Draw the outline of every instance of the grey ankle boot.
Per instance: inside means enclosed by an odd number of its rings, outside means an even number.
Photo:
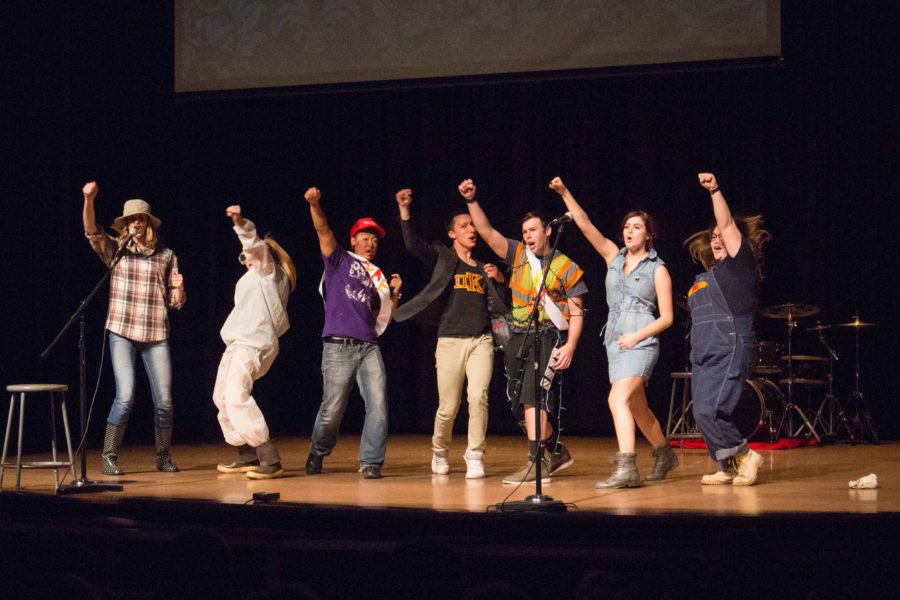
[[[238,459],[230,463],[221,463],[217,465],[217,470],[222,473],[245,473],[251,470],[256,470],[259,466],[256,449],[246,444],[237,447]]]
[[[641,487],[641,479],[635,464],[636,453],[622,453],[620,452],[615,454],[616,468],[612,475],[608,479],[596,483],[595,487],[599,489],[612,489],[636,487]]]
[[[163,472],[177,472],[180,470],[172,463],[170,452],[172,433],[172,427],[163,427],[156,425],[155,430],[156,462],[157,470]]]
[[[668,443],[653,448],[652,453],[655,459],[651,474],[646,477],[646,481],[656,481],[663,480],[666,476],[668,472],[676,468],[679,464],[679,460],[676,454]]]
[[[125,425],[115,425],[107,423],[102,454],[101,472],[106,475],[121,475],[125,473],[119,466],[117,462],[118,456],[118,452],[122,444],[125,430]]]

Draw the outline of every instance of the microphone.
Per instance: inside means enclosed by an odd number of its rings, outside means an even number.
[[[128,230],[128,234],[121,246],[120,249],[127,247],[137,232],[136,228],[132,226]]]
[[[128,234],[121,245],[120,245],[115,254],[110,268],[114,267],[122,257],[126,248],[137,233],[136,229],[133,227],[129,227]]]
[[[570,222],[574,219],[574,215],[570,212],[566,212],[561,216],[552,220],[548,223],[548,227],[556,225]]]

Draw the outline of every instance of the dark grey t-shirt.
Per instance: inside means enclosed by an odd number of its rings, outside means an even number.
[[[438,337],[477,337],[490,331],[490,321],[488,315],[485,276],[479,267],[466,264],[462,260],[458,260],[456,266],[452,283],[449,288],[438,328]]]

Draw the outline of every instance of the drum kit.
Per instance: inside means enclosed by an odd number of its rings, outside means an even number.
[[[800,326],[800,320],[817,315],[821,309],[811,304],[788,303],[760,309],[759,313],[766,318],[784,321],[787,329],[783,343],[765,340],[758,342],[756,362],[751,375],[746,381],[743,394],[733,419],[747,439],[762,438],[772,443],[784,436],[813,438],[817,441],[837,439],[843,432],[851,443],[866,441],[878,443],[878,437],[860,389],[860,331],[875,327],[875,323],[861,321],[857,314],[849,322],[833,324],[818,324],[805,328],[806,333],[814,333],[823,352],[812,355],[794,353],[794,329]],[[690,370],[671,374],[673,381],[666,435],[674,439],[698,437],[690,418]],[[839,332],[853,331],[854,369],[854,385],[845,409],[834,393],[833,384],[834,362],[838,360],[838,355],[825,336],[833,330]],[[679,382],[682,386],[681,409],[677,410],[675,401]]]
[[[787,329],[786,346],[767,341],[759,342],[756,367],[753,372],[753,379],[777,378],[777,386],[782,392],[783,413],[773,439],[778,439],[784,434],[790,437],[811,437],[820,442],[823,438],[833,440],[843,431],[851,442],[862,441],[879,441],[860,389],[860,330],[875,327],[875,323],[861,321],[856,314],[850,322],[832,324],[819,323],[804,330],[809,333],[815,333],[824,355],[812,355],[794,354],[794,329],[799,326],[799,320],[819,314],[819,308],[813,305],[789,303],[760,309],[760,314],[771,319],[784,320]],[[825,336],[833,329],[839,331],[853,330],[854,364],[854,389],[847,404],[853,411],[852,415],[846,412],[834,393],[833,384],[834,363],[839,357]],[[805,396],[809,414],[797,403],[800,396]],[[820,400],[816,408],[813,403],[814,398]],[[781,347],[786,350],[786,355],[780,352]]]

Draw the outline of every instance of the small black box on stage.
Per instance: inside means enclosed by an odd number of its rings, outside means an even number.
[[[258,492],[253,494],[252,498],[254,503],[269,503],[277,501],[280,499],[280,493],[276,492]]]

